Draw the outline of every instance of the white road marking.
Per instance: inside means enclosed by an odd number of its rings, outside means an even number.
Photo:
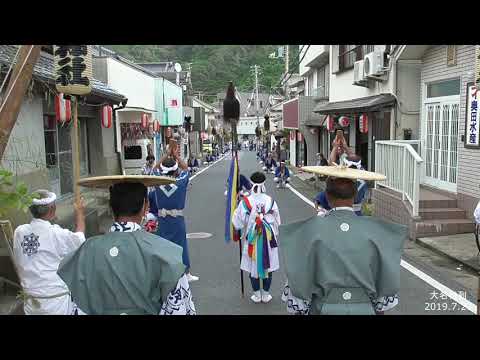
[[[204,168],[197,173],[191,177],[190,176],[190,180],[193,180],[194,178],[202,173],[208,169],[212,166],[219,162],[225,158],[225,155],[224,155],[221,157],[213,163]]]
[[[196,240],[197,238],[199,239],[212,237],[212,234],[204,232],[199,232],[195,233],[190,233],[186,234],[186,238],[189,239],[195,238]]]
[[[403,260],[401,260],[401,266],[425,282],[436,289],[440,291],[447,296],[464,307],[472,313],[477,314],[477,306],[451,289],[437,281],[417,268]],[[291,191],[305,202],[311,206],[315,208],[315,204],[295,189],[289,184],[286,185]]]
[[[401,260],[401,266],[413,274],[441,292],[450,298],[464,307],[472,313],[477,314],[477,306],[473,303],[468,300],[449,288],[434,279],[420,270],[403,260]]]

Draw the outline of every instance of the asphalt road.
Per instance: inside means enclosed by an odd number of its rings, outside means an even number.
[[[250,315],[272,314],[287,315],[285,305],[281,300],[281,294],[286,278],[283,270],[280,233],[280,271],[274,273],[271,291],[273,299],[269,304],[255,304],[250,300],[251,288],[247,274],[244,273],[245,295],[242,299],[240,288],[239,248],[237,243],[225,243],[224,237],[225,207],[225,186],[230,160],[228,156],[193,178],[187,198],[185,213],[188,233],[209,233],[209,237],[194,236],[188,240],[193,274],[199,276],[200,280],[191,284],[198,314],[229,314]],[[400,301],[399,305],[386,314],[431,315],[472,315],[475,310],[477,278],[474,274],[470,274],[451,261],[417,245],[413,242],[407,240],[402,263]],[[273,175],[269,175],[266,185],[268,194],[275,198],[279,206],[282,223],[288,223],[314,216],[313,208],[292,191],[288,189],[276,189],[273,182]],[[248,176],[253,172],[259,169],[254,152],[242,151],[238,154],[241,173]],[[302,181],[293,178],[292,185],[307,198],[312,198],[312,194],[302,191]],[[466,296],[466,302],[458,297]]]

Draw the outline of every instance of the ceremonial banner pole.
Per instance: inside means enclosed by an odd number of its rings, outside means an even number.
[[[237,119],[233,119],[232,122],[232,160],[237,162],[238,165],[238,155],[237,148],[238,144],[237,133]],[[240,267],[241,292],[243,298],[244,296],[244,282],[243,271]],[[242,240],[240,235],[238,243],[239,245],[239,258],[240,264],[241,266],[242,254]],[[237,178],[235,181],[235,185],[239,185],[239,173],[237,174]]]

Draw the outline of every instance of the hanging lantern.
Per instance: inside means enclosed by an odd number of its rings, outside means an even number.
[[[171,127],[167,127],[166,130],[166,137],[169,138],[172,136],[172,131]]]
[[[326,127],[329,132],[333,132],[334,130],[334,120],[332,116],[331,115],[327,115],[326,122]]]
[[[64,94],[61,93],[55,96],[55,108],[56,118],[57,122],[62,123],[67,122],[71,120],[71,101],[68,99],[64,99]]]
[[[360,115],[359,120],[359,128],[361,133],[367,133],[368,131],[368,118],[367,114],[364,113]]]
[[[295,132],[294,131],[290,131],[290,140],[293,141],[295,140]]]
[[[157,120],[155,120],[153,124],[153,129],[155,133],[159,133],[160,131],[160,122]]]
[[[338,124],[342,127],[348,127],[350,123],[350,119],[346,116],[340,116],[339,121],[338,119]]]
[[[144,113],[143,112],[141,119],[141,124],[143,129],[147,129],[149,124],[149,118],[148,114]]]
[[[92,79],[93,79],[91,46],[87,45],[54,45],[54,63],[56,88],[59,92],[72,95],[86,95],[90,93],[92,89]]]
[[[113,111],[111,106],[107,105],[104,105],[102,109],[102,126],[105,128],[110,128],[112,125],[112,119]]]

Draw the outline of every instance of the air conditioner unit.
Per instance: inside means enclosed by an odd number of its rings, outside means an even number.
[[[365,61],[361,60],[360,61],[356,61],[354,64],[354,84],[357,85],[365,86],[367,84],[367,80],[365,76],[364,69],[364,62]]]
[[[366,54],[364,58],[364,72],[367,77],[372,77],[379,76],[384,74],[384,51],[373,51],[373,52]]]

